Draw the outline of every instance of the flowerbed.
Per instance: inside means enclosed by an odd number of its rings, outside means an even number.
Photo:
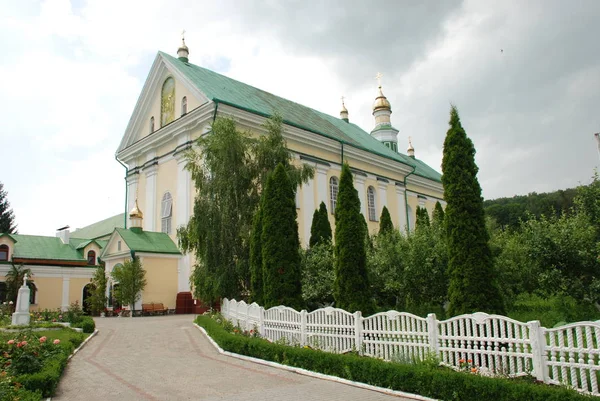
[[[0,333],[0,400],[38,400],[42,397],[48,397],[53,394],[69,356],[75,347],[80,345],[85,336],[70,329],[64,329],[59,331],[39,332],[25,331],[17,333]]]
[[[452,370],[433,363],[407,364],[392,363],[369,357],[363,357],[353,354],[334,354],[308,348],[292,347],[274,343],[246,334],[218,315],[212,316],[197,316],[196,323],[205,329],[215,342],[223,349],[235,353],[280,363],[385,388],[412,393],[443,400],[479,401],[485,399],[493,399],[497,401],[527,400],[536,401],[568,401],[596,399],[563,387],[539,384],[530,379],[491,378]]]

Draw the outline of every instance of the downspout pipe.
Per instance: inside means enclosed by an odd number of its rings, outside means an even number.
[[[213,101],[215,104],[216,105],[214,110],[213,119],[213,123],[215,122],[217,114],[217,112],[219,104],[219,100],[217,99],[213,99]]]
[[[403,181],[404,187],[405,208],[406,220],[406,227],[407,235],[410,231],[410,224],[408,208],[407,187],[407,179],[410,175],[414,174],[416,170],[416,166],[414,166],[412,171],[405,176]]]
[[[124,216],[124,228],[127,229],[127,217],[128,209],[127,211],[128,201],[127,181],[128,173],[128,167],[119,160],[116,154],[115,155],[115,160],[121,164],[126,170],[125,179],[125,202],[124,207],[125,211]]]

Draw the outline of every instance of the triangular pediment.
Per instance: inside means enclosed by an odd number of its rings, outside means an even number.
[[[169,59],[159,52],[154,61],[132,114],[117,152],[118,153],[129,146],[152,133],[151,122],[153,118],[155,132],[164,126],[182,117],[183,108],[182,99],[186,97],[187,109],[188,113],[195,108],[208,102],[209,98],[179,69],[175,67]],[[166,117],[161,114],[161,98],[164,84],[168,90],[164,91],[173,97],[172,110],[166,111]],[[168,80],[172,80],[168,84],[164,83]]]
[[[112,256],[127,254],[130,252],[130,249],[116,228],[111,235],[106,246],[102,249],[101,258],[102,259],[110,258]]]

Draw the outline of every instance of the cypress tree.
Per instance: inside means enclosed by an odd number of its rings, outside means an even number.
[[[10,204],[7,198],[8,194],[4,188],[3,183],[0,182],[0,233],[17,233],[14,214],[10,206]]]
[[[445,214],[442,206],[440,202],[438,200],[435,205],[434,211],[432,217],[433,222],[437,223],[438,224],[443,224]]]
[[[422,227],[430,225],[430,221],[428,212],[426,208],[418,206],[417,208],[416,215],[416,228]]]
[[[456,107],[452,106],[450,114],[450,127],[445,138],[442,163],[444,194],[447,204],[445,212],[445,221],[447,232],[449,259],[448,267],[449,277],[448,295],[450,316],[481,311],[492,313],[503,313],[504,309],[502,299],[494,272],[491,251],[488,243],[489,237],[485,225],[483,203],[480,186],[476,176],[478,171],[475,161],[475,147],[462,127]]]
[[[380,219],[380,227],[379,234],[389,233],[393,231],[394,228],[393,225],[390,214],[386,206],[384,206],[382,210],[382,211]]]
[[[357,191],[354,189],[352,176],[349,165],[345,163],[342,168],[335,214],[336,223],[335,238],[335,267],[334,296],[337,307],[353,312],[359,310],[366,316],[372,311],[366,265],[366,248],[365,239],[367,235],[363,217],[360,210],[360,202]]]
[[[312,221],[311,230],[311,235],[309,245],[311,248],[317,244],[326,242],[331,241],[332,237],[332,232],[331,227],[329,222],[328,213],[325,203],[321,202],[319,209],[314,212]]]
[[[250,291],[251,301],[262,305],[264,301],[263,296],[263,273],[262,250],[262,244],[261,240],[262,232],[262,205],[259,205],[253,219],[252,232],[250,240],[250,254],[249,258],[250,268]]]
[[[264,287],[263,298],[265,308],[281,305],[288,306],[300,310],[303,304],[301,290],[301,275],[300,244],[298,235],[297,214],[295,204],[295,194],[293,185],[284,166],[280,163],[272,174],[267,178],[262,207],[262,233],[261,237]]]

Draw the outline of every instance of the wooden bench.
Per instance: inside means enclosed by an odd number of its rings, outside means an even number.
[[[142,304],[142,315],[153,315],[160,314],[164,315],[168,313],[168,308],[166,307],[161,303],[149,303],[145,304]]]

